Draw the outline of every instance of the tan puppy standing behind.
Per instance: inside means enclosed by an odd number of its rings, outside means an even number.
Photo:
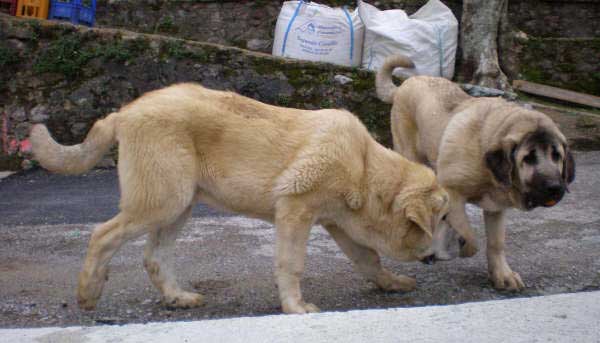
[[[107,277],[109,260],[125,242],[148,233],[148,239],[144,254],[144,265],[152,282],[161,293],[166,304],[173,307],[193,307],[202,304],[202,295],[181,290],[172,271],[174,242],[178,232],[189,217],[194,204],[199,201],[215,207],[270,221],[276,225],[276,278],[283,310],[287,313],[317,312],[318,307],[303,301],[300,285],[310,228],[316,223],[322,224],[361,273],[384,290],[413,290],[416,281],[406,276],[392,274],[381,266],[379,252],[402,261],[427,260],[435,253],[431,248],[433,230],[448,210],[448,194],[438,185],[432,169],[410,161],[378,144],[354,115],[342,110],[309,111],[271,106],[233,93],[210,90],[194,84],[180,84],[148,93],[95,124],[82,144],[67,147],[56,143],[43,125],[34,125],[31,134],[34,155],[43,166],[51,171],[70,174],[82,173],[93,167],[112,145],[119,143],[120,214],[93,230],[84,265],[79,277],[78,300],[81,308],[94,309]]]
[[[385,102],[392,103],[391,120],[394,148],[408,159],[429,165],[435,169],[440,183],[449,192],[451,200],[449,218],[450,225],[465,239],[460,256],[471,256],[477,252],[477,244],[465,211],[466,202],[476,204],[483,209],[487,240],[487,255],[489,275],[496,288],[514,290],[524,288],[521,277],[508,266],[505,254],[505,240],[504,209],[511,208],[530,210],[538,206],[551,207],[560,201],[575,175],[575,164],[564,136],[552,120],[538,111],[528,110],[499,98],[474,98],[465,93],[459,86],[443,78],[423,76],[409,78],[398,87],[394,85],[391,76],[394,67],[412,68],[412,62],[402,56],[391,56],[377,74],[376,83],[378,96]]]

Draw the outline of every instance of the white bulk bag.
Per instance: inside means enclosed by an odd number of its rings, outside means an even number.
[[[360,66],[361,62],[364,33],[364,26],[358,14],[358,10],[349,11],[345,8],[333,8],[323,5],[305,1],[286,1],[283,5],[277,21],[273,49],[273,55],[315,61],[329,62],[349,66]]]
[[[366,28],[362,62],[363,67],[373,70],[377,70],[388,56],[396,54],[403,54],[411,59],[415,65],[415,69],[396,68],[394,75],[406,77],[417,75],[442,76],[448,79],[453,78],[458,35],[458,22],[450,9],[438,0],[431,0],[410,17],[403,10],[393,10],[381,11],[375,7],[359,0],[358,10]]]

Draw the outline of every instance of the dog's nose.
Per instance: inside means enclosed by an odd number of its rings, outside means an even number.
[[[547,192],[549,196],[553,197],[557,197],[561,195],[563,191],[563,186],[560,184],[551,184],[547,186]]]
[[[543,195],[543,199],[542,205],[545,207],[551,207],[557,204],[562,198],[565,192],[565,188],[563,184],[559,182],[555,181],[547,182],[545,189],[545,194]]]
[[[463,237],[459,237],[458,241],[460,249],[461,248],[463,248],[466,243],[466,241]]]
[[[434,263],[435,263],[436,259],[435,253],[431,255],[427,256],[419,261],[423,262],[422,263],[430,265]]]

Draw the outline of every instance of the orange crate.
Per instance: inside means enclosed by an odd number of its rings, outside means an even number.
[[[49,4],[49,0],[18,0],[17,8],[16,12],[16,16],[20,17],[24,17],[46,19],[48,16]]]

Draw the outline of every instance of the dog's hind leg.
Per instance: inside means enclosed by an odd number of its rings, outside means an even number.
[[[376,251],[367,247],[360,245],[355,242],[341,229],[335,225],[326,225],[325,228],[333,238],[340,248],[353,262],[356,270],[363,275],[370,281],[376,284],[381,289],[387,291],[410,291],[415,289],[416,285],[415,279],[404,275],[396,275],[384,268],[381,264],[379,255]]]
[[[417,145],[417,128],[413,120],[410,118],[408,113],[400,112],[400,108],[394,108],[392,111],[391,122],[391,126],[393,142],[393,149],[409,160],[422,163],[426,162],[420,160]]]
[[[197,293],[187,292],[181,289],[173,272],[174,256],[174,246],[177,235],[191,214],[192,206],[190,206],[171,224],[154,231],[149,234],[144,253],[144,265],[149,276],[155,287],[161,292],[164,304],[168,307],[181,308],[188,308],[200,306],[203,299],[202,295]]]
[[[152,228],[151,223],[137,220],[121,212],[117,216],[95,228],[91,236],[88,249],[83,268],[79,275],[78,294],[78,301],[80,308],[87,310],[94,309],[102,291],[103,286],[108,277],[108,263],[117,250],[127,241],[135,238],[145,233]]]

